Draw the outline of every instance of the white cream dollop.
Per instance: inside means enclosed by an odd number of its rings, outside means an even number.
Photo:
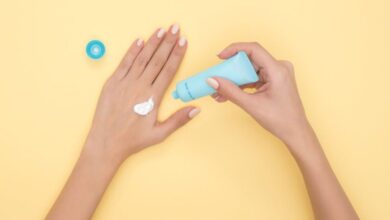
[[[153,110],[154,106],[154,102],[151,96],[146,102],[139,103],[135,105],[134,105],[133,109],[135,113],[139,115],[144,116],[148,114]]]

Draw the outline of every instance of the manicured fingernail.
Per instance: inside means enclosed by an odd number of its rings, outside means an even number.
[[[181,37],[179,41],[179,46],[182,47],[186,44],[186,38],[182,37]]]
[[[216,80],[212,78],[208,78],[206,81],[208,85],[210,85],[212,88],[217,89],[218,89],[219,85],[219,84]]]
[[[136,42],[136,44],[139,48],[143,43],[143,39],[139,38],[138,38]]]
[[[157,38],[162,38],[164,36],[165,32],[166,31],[162,28],[160,28],[157,34]]]
[[[179,30],[179,25],[178,24],[174,24],[171,29],[171,33],[174,34],[176,34]]]
[[[188,117],[191,118],[193,118],[200,113],[200,109],[199,108],[195,108],[193,109],[188,113]]]

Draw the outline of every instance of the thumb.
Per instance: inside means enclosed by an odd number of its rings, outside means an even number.
[[[247,103],[248,99],[250,96],[249,94],[245,92],[239,87],[229,80],[222,78],[218,77],[214,77],[212,78],[208,78],[206,81],[210,86],[216,90],[218,94],[222,95],[223,97],[240,106],[240,107],[244,107],[245,103]]]
[[[200,109],[196,107],[188,106],[190,107],[185,107],[177,111],[169,117],[169,118],[162,122],[158,125],[158,129],[160,130],[162,138],[164,139],[165,138],[184,125],[198,114],[200,113]]]

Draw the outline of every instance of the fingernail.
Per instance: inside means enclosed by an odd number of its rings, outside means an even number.
[[[178,24],[174,24],[171,29],[171,33],[174,34],[176,34],[179,30],[179,25]]]
[[[200,113],[200,109],[199,108],[195,108],[193,109],[188,113],[188,117],[191,118],[193,118]]]
[[[143,39],[139,38],[138,38],[136,42],[136,44],[139,48],[143,43]]]
[[[179,46],[182,47],[186,44],[186,38],[182,37],[181,37],[179,41]]]
[[[209,85],[216,90],[217,88],[218,90],[219,84],[216,80],[212,78],[208,78],[206,81],[208,85]]]
[[[157,38],[162,38],[164,36],[165,32],[166,31],[162,28],[160,28],[157,34]]]

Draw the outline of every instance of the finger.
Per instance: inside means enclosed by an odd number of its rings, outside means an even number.
[[[220,103],[226,102],[228,99],[222,95],[217,92],[215,94],[214,92],[211,96],[214,100]],[[238,87],[242,89],[250,88],[254,88],[258,89],[253,93],[259,93],[257,92],[261,90],[258,88],[262,87],[257,83],[249,83],[251,84],[248,84],[244,85]],[[261,85],[263,85],[262,83]]]
[[[258,82],[254,82],[256,83],[251,83],[239,86],[239,88],[243,89],[252,88],[256,88],[256,90],[259,86],[258,87]],[[210,96],[215,99],[221,96],[221,94],[220,94],[216,92],[217,93],[214,93]]]
[[[234,43],[230,45],[219,53],[218,56],[222,59],[226,59],[236,54],[237,52],[242,51],[246,52],[250,59],[257,69],[258,70],[263,67],[268,67],[268,66],[276,64],[276,61],[269,52],[264,49],[261,45],[255,42],[251,42],[253,43]]]
[[[216,101],[219,102],[223,102],[227,101],[227,99],[218,93],[215,93],[210,96]]]
[[[140,38],[138,38],[138,39],[134,41],[127,51],[125,55],[117,68],[117,69],[114,74],[117,79],[120,80],[127,75],[128,72],[137,56],[142,49],[144,43],[142,39]]]
[[[260,83],[254,82],[256,83],[251,83],[239,86],[239,88],[243,89],[250,88],[256,88],[256,89],[260,87],[259,84]],[[214,93],[210,96],[215,99],[223,96],[217,92],[215,93]]]
[[[156,77],[160,72],[163,67],[167,61],[167,60],[177,41],[179,34],[179,25],[175,24],[170,27],[170,29],[154,54],[141,76],[141,79],[150,84],[154,81]]]
[[[220,95],[214,99],[216,100],[216,101],[220,103],[227,102],[225,101],[229,100],[222,95]]]
[[[221,95],[218,93],[214,93],[210,96],[214,99],[215,99],[219,97]]]
[[[163,95],[171,82],[179,67],[183,59],[187,46],[187,42],[185,38],[181,37],[179,41],[176,44],[165,65],[155,80],[153,86],[156,90],[157,94]]]
[[[161,42],[164,37],[165,33],[165,29],[161,28],[155,31],[155,32],[149,39],[144,46],[142,50],[138,55],[130,69],[128,74],[126,75],[132,77],[125,77],[128,78],[138,78],[142,73]]]
[[[163,139],[168,136],[179,128],[186,124],[189,121],[193,118],[200,113],[200,109],[195,107],[186,107],[181,109],[176,112],[163,122],[160,123],[157,127],[160,133],[160,135]]]
[[[259,83],[257,82],[253,83],[251,83],[240,86],[241,89],[252,88],[256,88],[257,84]]]
[[[250,95],[243,91],[242,91],[240,87],[239,87],[229,80],[218,77],[214,77],[212,78],[208,78],[206,82],[213,88],[222,96],[226,99],[231,101],[236,104],[242,107],[249,101]]]

